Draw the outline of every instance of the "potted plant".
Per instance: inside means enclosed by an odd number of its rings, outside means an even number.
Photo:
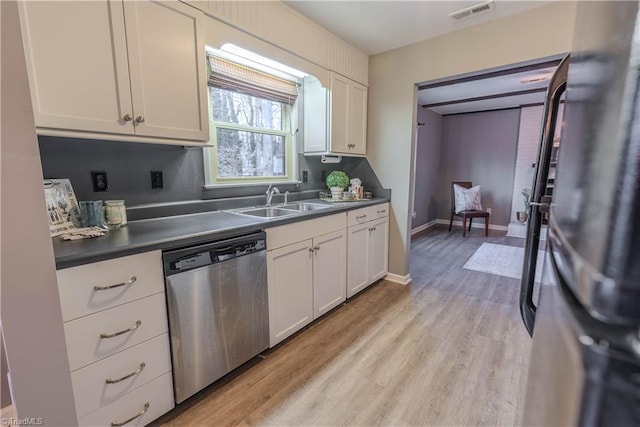
[[[531,189],[526,188],[521,191],[521,193],[524,199],[524,211],[516,212],[517,221],[523,224],[528,220],[529,210],[530,212],[530,207]]]
[[[344,172],[340,171],[333,171],[326,177],[326,183],[328,187],[331,191],[333,199],[341,199],[343,194],[344,189],[349,185],[349,178]]]

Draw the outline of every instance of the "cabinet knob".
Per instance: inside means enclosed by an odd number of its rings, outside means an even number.
[[[123,116],[123,120],[127,122],[133,120],[133,116],[130,114],[128,113]]]
[[[135,120],[136,120],[137,123],[143,123],[145,120],[143,116],[137,116]]]

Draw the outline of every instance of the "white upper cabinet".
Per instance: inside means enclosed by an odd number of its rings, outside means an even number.
[[[126,134],[128,140],[168,142],[172,140],[208,141],[208,128],[204,45],[198,32],[201,13],[180,2],[134,1],[21,2],[21,15],[26,56],[37,129],[39,134],[79,136],[113,139]]]
[[[122,118],[127,114],[132,114],[130,85],[122,4],[117,5],[108,1],[66,2],[25,2],[20,3],[26,57],[36,125],[39,129],[48,128],[114,133],[133,133],[133,126]]]
[[[331,112],[330,118],[331,138],[330,143],[331,151],[337,153],[362,155],[366,154],[366,129],[367,107],[367,88],[360,84],[336,73],[332,73],[331,78],[330,104]]]
[[[190,7],[179,2],[133,1],[125,1],[124,5],[127,39],[134,121],[136,135],[158,137],[200,140],[208,139],[208,129],[205,57],[204,43],[198,31],[201,14]]]
[[[304,154],[336,154],[361,156],[366,154],[367,98],[367,87],[336,73],[331,72],[331,86],[329,90],[323,87],[317,80],[306,78],[304,85]]]
[[[366,154],[366,139],[367,117],[367,87],[352,81],[348,92],[348,143],[354,144],[347,147],[348,152],[360,154]]]
[[[332,152],[345,153],[351,148],[349,140],[349,134],[348,130],[349,124],[348,112],[349,94],[349,88],[350,80],[347,78],[333,72],[331,78],[330,101],[330,146]]]

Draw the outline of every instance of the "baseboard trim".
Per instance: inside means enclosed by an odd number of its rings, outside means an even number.
[[[416,234],[434,226],[437,224],[437,220],[433,220],[414,228],[410,231],[412,236]]]
[[[497,231],[507,231],[509,227],[500,225],[493,224],[489,224],[489,229]],[[476,223],[472,223],[472,228],[480,228],[484,229],[484,221],[483,220],[479,221],[476,221]],[[443,219],[436,219],[437,224],[442,224],[449,225],[449,220]],[[456,220],[452,222],[454,226],[462,226],[462,221]]]
[[[404,275],[404,276],[391,273],[388,273],[385,278],[385,280],[388,280],[392,282],[397,283],[404,285],[408,285],[412,280],[410,274]]]

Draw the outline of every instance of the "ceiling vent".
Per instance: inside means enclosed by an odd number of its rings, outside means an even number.
[[[488,0],[488,1],[466,8],[450,13],[449,17],[454,20],[457,21],[469,18],[476,15],[494,10],[495,6],[493,0]]]

